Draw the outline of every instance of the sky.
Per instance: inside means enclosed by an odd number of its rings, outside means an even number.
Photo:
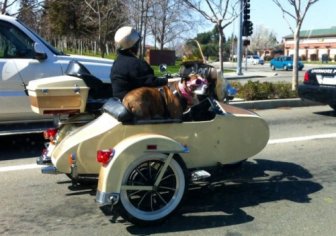
[[[253,23],[254,27],[262,25],[270,30],[275,33],[277,38],[280,43],[282,37],[288,35],[292,33],[288,25],[284,19],[281,9],[271,0],[250,0],[251,6],[251,20]],[[320,29],[329,28],[336,25],[336,16],[335,12],[336,6],[336,0],[319,0],[314,4],[310,7],[304,20],[301,30],[305,30]],[[225,34],[228,35],[232,34],[232,31],[236,31],[238,28],[238,22],[236,21],[233,25],[225,30]],[[290,10],[295,9],[288,4],[288,0],[279,0],[283,2],[283,6]],[[291,25],[293,26],[295,25],[292,20]],[[308,0],[302,0],[305,2]]]
[[[250,0],[251,8],[251,21],[253,22],[254,30],[259,26],[263,26],[267,28],[273,32],[276,36],[278,41],[281,42],[282,38],[287,35],[292,34],[287,23],[283,18],[282,12],[278,6],[271,0]],[[302,25],[301,30],[323,29],[332,27],[336,25],[336,14],[334,13],[336,8],[336,0],[319,0],[310,7]],[[238,33],[238,19],[224,30],[226,36],[232,35],[233,32],[236,36]],[[213,29],[213,25],[207,22],[206,26],[202,26],[194,33],[199,33],[211,30]],[[293,7],[289,5],[288,0],[280,0],[280,2],[283,2],[283,6],[287,9],[293,11]],[[290,26],[294,27],[295,23],[292,21]],[[302,0],[303,2],[307,2],[307,0]],[[287,15],[287,19],[290,19]]]

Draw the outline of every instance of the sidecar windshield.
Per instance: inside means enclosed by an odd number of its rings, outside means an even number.
[[[215,118],[216,114],[223,113],[223,112],[216,108],[214,103],[213,102],[210,98],[206,98],[201,101],[198,104],[194,105],[187,110],[183,115],[183,121],[204,121],[211,120]]]

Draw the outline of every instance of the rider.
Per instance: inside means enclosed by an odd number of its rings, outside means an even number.
[[[140,34],[133,28],[128,26],[124,26],[117,30],[115,37],[115,42],[118,48],[118,55],[112,67],[110,76],[113,90],[113,96],[122,99],[130,91],[136,88],[145,86],[150,87],[155,87],[162,86],[167,84],[167,78],[158,78],[154,76],[154,71],[146,61],[138,58],[137,55],[138,50],[141,39]]]

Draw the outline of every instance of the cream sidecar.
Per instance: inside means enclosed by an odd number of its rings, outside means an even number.
[[[185,120],[171,120],[124,122],[119,121],[115,114],[116,108],[106,109],[100,117],[70,134],[60,144],[56,146],[52,154],[52,162],[58,171],[65,173],[72,172],[90,174],[99,173],[98,189],[96,199],[101,205],[111,204],[116,206],[123,217],[134,223],[153,223],[163,220],[176,209],[183,197],[189,178],[189,171],[218,165],[236,163],[253,156],[262,150],[268,142],[269,136],[268,124],[255,113],[207,98],[201,103],[185,114]],[[101,163],[96,162],[96,157]],[[69,156],[71,161],[67,161]]]

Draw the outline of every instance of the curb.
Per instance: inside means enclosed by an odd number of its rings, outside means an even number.
[[[240,76],[229,76],[225,77],[227,76],[223,77],[228,80],[239,80],[243,79],[247,80],[245,79],[261,78],[268,77],[265,75],[242,75]]]
[[[241,108],[253,110],[272,109],[283,107],[302,107],[307,106],[326,105],[320,103],[307,100],[303,100],[299,98],[294,98],[290,99],[274,99],[266,100],[246,101],[230,101],[230,105],[236,106]]]

